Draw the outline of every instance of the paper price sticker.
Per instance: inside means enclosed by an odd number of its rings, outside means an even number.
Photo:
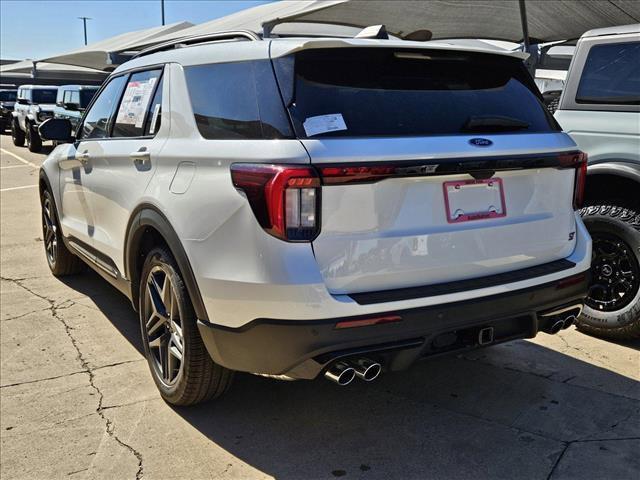
[[[303,126],[308,137],[328,132],[346,130],[348,129],[343,118],[342,114],[338,113],[336,114],[331,114],[309,117],[303,122]]]

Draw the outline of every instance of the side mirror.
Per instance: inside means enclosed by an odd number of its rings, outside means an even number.
[[[28,105],[29,103],[28,99],[20,98],[18,100],[17,98],[17,103],[21,104],[22,105]]]
[[[80,108],[78,103],[72,102],[65,102],[63,106],[64,106],[65,109],[72,111],[79,111]]]
[[[52,140],[64,143],[71,143],[74,139],[72,135],[72,125],[68,119],[52,118],[45,121],[39,126],[38,131],[41,138],[45,140]]]

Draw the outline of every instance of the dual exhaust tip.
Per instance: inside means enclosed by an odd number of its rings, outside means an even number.
[[[381,374],[381,364],[365,358],[355,358],[357,359],[342,360],[338,361],[331,365],[325,373],[325,378],[341,386],[345,386],[352,382],[356,377],[367,382],[375,380]]]
[[[569,315],[563,318],[557,318],[556,321],[549,326],[544,330],[547,333],[552,334],[556,334],[560,331],[568,328],[573,325],[576,319],[576,315]]]

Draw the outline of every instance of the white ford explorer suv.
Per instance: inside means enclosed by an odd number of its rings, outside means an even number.
[[[485,47],[375,39],[301,38],[262,39],[245,31],[181,40],[150,49],[115,70],[87,110],[73,139],[68,121],[53,118],[39,128],[44,138],[68,142],[52,151],[41,169],[40,188],[46,256],[54,276],[75,273],[86,263],[130,298],[139,314],[146,355],[154,379],[163,397],[172,404],[192,404],[223,394],[236,371],[289,379],[312,379],[321,375],[343,385],[357,378],[370,382],[382,371],[403,369],[418,359],[557,331],[572,324],[586,297],[591,254],[591,240],[576,210],[581,201],[586,157],[550,116],[519,54]]]

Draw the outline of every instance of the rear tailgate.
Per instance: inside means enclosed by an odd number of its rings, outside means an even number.
[[[577,149],[545,109],[535,85],[520,59],[485,53],[395,48],[342,48],[305,50],[273,61],[282,94],[296,132],[322,177],[320,233],[312,245],[327,288],[338,295],[445,283],[493,275],[548,263],[569,256],[575,245],[573,199],[575,168],[562,168],[562,154]]]
[[[572,206],[574,169],[557,169],[554,154],[534,154],[518,145],[532,141],[519,135],[488,137],[495,141],[490,156],[472,156],[467,137],[420,139],[350,139],[303,140],[304,144],[319,170],[335,165],[367,165],[375,157],[379,165],[423,165],[411,171],[426,173],[407,177],[388,178],[373,182],[324,185],[322,191],[321,232],[312,245],[328,289],[333,293],[356,293],[435,284],[487,276],[547,263],[569,256],[574,248],[575,219]],[[437,175],[438,171],[470,170],[491,164],[509,165],[507,169],[497,169],[491,179],[500,179],[504,197],[504,212],[501,205],[494,205],[505,215],[452,222],[445,203],[444,183],[475,180],[470,173]],[[572,142],[562,134],[536,135],[536,142],[550,151],[574,150]],[[428,159],[429,155],[445,144],[450,153],[458,153],[452,158]],[[488,205],[479,204],[477,211],[486,210]]]

